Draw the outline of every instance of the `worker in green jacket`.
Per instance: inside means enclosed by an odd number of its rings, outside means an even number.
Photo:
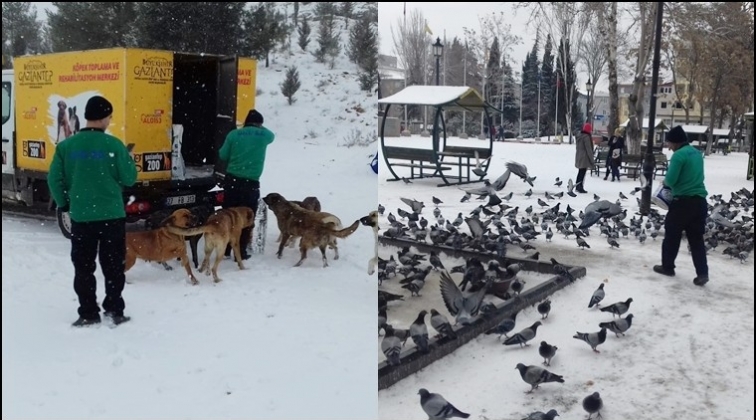
[[[686,235],[696,272],[696,276],[693,281],[695,285],[702,286],[709,281],[706,251],[704,241],[705,225],[708,214],[707,193],[704,183],[704,160],[701,152],[689,144],[686,133],[681,126],[676,126],[667,133],[665,139],[668,148],[673,151],[663,183],[671,190],[672,197],[665,220],[665,231],[662,246],[662,264],[652,267],[655,272],[669,276],[675,276],[675,260],[679,251],[683,231]]]
[[[224,193],[223,208],[236,207],[250,207],[256,215],[260,195],[260,178],[263,172],[267,148],[275,139],[274,132],[263,126],[264,118],[258,111],[253,109],[248,113],[243,127],[232,131],[228,134],[219,152],[219,159],[227,164],[224,181]],[[250,256],[247,250],[250,243],[252,231],[252,227],[242,229],[240,240],[241,256],[246,261]],[[228,246],[224,255],[230,256],[232,247]]]
[[[122,296],[125,280],[125,206],[122,188],[134,185],[137,178],[137,170],[129,151],[121,140],[105,132],[111,121],[113,110],[112,103],[100,96],[94,96],[88,100],[85,110],[86,128],[57,144],[48,175],[48,183],[52,197],[60,210],[71,215],[71,256],[75,271],[74,288],[79,300],[79,319],[72,324],[77,327],[101,323],[96,293],[96,260],[99,250],[99,260],[105,280],[105,298],[102,304],[105,314],[117,325],[131,319],[124,315],[125,304]]]

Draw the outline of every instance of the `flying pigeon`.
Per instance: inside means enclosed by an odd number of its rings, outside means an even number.
[[[539,347],[539,355],[544,358],[544,365],[550,366],[550,360],[554,357],[556,352],[559,348],[557,346],[549,345],[546,341],[542,341]]]
[[[497,191],[501,191],[506,185],[509,179],[511,172],[510,170],[506,170],[504,173],[491,184],[493,188]],[[511,194],[507,200],[511,199]]]
[[[423,202],[420,202],[413,199],[401,198],[399,199],[406,204],[412,209],[414,213],[420,214],[421,213],[423,208],[425,207]]]
[[[527,182],[532,188],[534,186],[533,182],[537,177],[529,177],[528,171],[526,166],[522,164],[514,162],[507,162],[506,166],[513,174],[523,179],[523,182]]]
[[[591,298],[589,303],[588,308],[592,308],[593,306],[597,305],[604,299],[605,295],[604,287],[604,283],[601,283],[598,288],[599,289],[595,290]]]
[[[626,331],[631,327],[632,323],[633,315],[629,313],[625,318],[621,318],[614,320],[610,322],[603,322],[599,324],[599,328],[605,328],[613,332],[618,338],[620,335],[624,336]]]
[[[537,321],[531,326],[522,330],[509,338],[503,342],[503,345],[511,345],[518,344],[522,347],[526,346],[528,341],[532,340],[536,335],[537,328],[542,325],[540,321]]]
[[[516,368],[520,373],[522,380],[533,387],[525,393],[532,393],[535,389],[539,388],[540,384],[554,382],[564,383],[563,377],[561,375],[557,375],[549,371],[538,366],[533,365],[527,366],[519,362],[516,367]]]
[[[581,340],[589,344],[594,352],[599,353],[601,352],[597,350],[597,346],[604,343],[606,339],[607,332],[606,328],[602,327],[600,331],[592,333],[587,333],[577,332],[573,337],[573,338]]]
[[[568,181],[567,190],[567,194],[572,197],[577,197],[577,195],[574,191],[575,186],[573,180],[570,178]]]
[[[483,301],[487,288],[486,286],[465,298],[462,293],[456,285],[448,272],[442,270],[440,284],[441,294],[447,309],[451,315],[455,316],[457,324],[465,325],[471,323],[473,318],[477,316]],[[492,281],[489,278],[488,283]]]
[[[582,406],[587,413],[588,411],[589,415],[588,420],[592,418],[593,414],[598,414],[597,418],[601,418],[600,411],[603,407],[603,402],[598,392],[595,392],[590,395],[584,398],[582,402]]]
[[[470,415],[461,411],[455,407],[439,394],[431,393],[425,389],[420,389],[418,393],[421,397],[421,407],[429,417],[429,419],[434,420],[448,419],[456,417],[463,418],[469,418]]]
[[[633,298],[629,298],[624,302],[617,302],[599,309],[603,312],[609,312],[613,314],[613,319],[615,315],[616,316],[620,316],[629,310],[630,305],[633,301]]]

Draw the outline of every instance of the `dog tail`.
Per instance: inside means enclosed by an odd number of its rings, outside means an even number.
[[[332,236],[334,236],[338,238],[345,238],[350,235],[356,231],[359,225],[360,221],[356,220],[353,224],[348,227],[341,230],[332,230]],[[327,224],[327,225],[332,226],[332,222]]]
[[[206,233],[207,226],[203,226],[192,228],[184,228],[168,225],[164,227],[171,233],[180,236],[193,236]]]

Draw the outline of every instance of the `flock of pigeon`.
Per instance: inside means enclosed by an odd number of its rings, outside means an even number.
[[[540,254],[532,244],[541,236],[549,243],[555,232],[575,239],[577,248],[590,249],[591,227],[596,226],[610,248],[619,249],[621,239],[634,238],[643,244],[649,236],[654,240],[663,232],[664,215],[653,209],[647,217],[629,217],[622,203],[628,199],[621,191],[615,203],[594,195],[594,201],[576,215],[569,203],[563,211],[559,200],[565,194],[545,192],[543,198],[537,198],[538,211],[531,205],[521,211],[519,206],[507,205],[514,193],[499,197],[498,193],[505,187],[512,172],[532,187],[536,177],[530,175],[523,164],[509,162],[505,173],[492,183],[485,181],[483,187],[465,190],[461,202],[469,202],[473,196],[487,203],[478,205],[466,216],[459,212],[454,219],[445,219],[438,206],[444,203],[434,196],[433,224],[423,217],[424,203],[413,199],[400,198],[410,209],[397,208],[396,216],[390,211],[387,217],[390,226],[384,230],[383,236],[493,255],[502,260],[512,246],[518,246],[523,252],[536,251],[525,258],[538,260]],[[416,254],[406,247],[387,260],[379,259],[378,284],[402,274],[402,287],[410,292],[410,297],[420,296],[430,271],[439,271],[441,296],[448,312],[455,318],[455,325],[467,325],[480,316],[485,316],[495,309],[494,304],[484,302],[484,297],[490,295],[505,300],[520,293],[525,283],[517,277],[521,268],[518,263],[502,268],[494,259],[486,267],[476,258],[470,258],[462,265],[447,270],[436,251],[428,255]],[[722,246],[724,254],[745,262],[753,250],[753,192],[742,188],[726,200],[720,195],[711,195],[705,237],[707,252]],[[400,365],[402,348],[410,336],[420,352],[432,352],[426,320],[428,312],[422,309],[408,330],[392,327],[387,312],[390,301],[404,301],[406,296],[379,290],[379,332],[384,331],[381,349],[389,365]],[[589,307],[613,314],[613,320],[598,323],[599,331],[577,333],[572,337],[588,344],[594,352],[599,353],[598,347],[606,341],[607,330],[621,337],[632,325],[633,315],[628,313],[632,297],[603,307],[599,305],[605,295],[603,282],[591,297]],[[503,345],[527,346],[551,311],[551,300],[545,300],[536,306],[542,318],[526,328],[510,336],[515,327],[516,313],[486,333],[507,337]],[[422,409],[433,419],[470,416],[456,408],[440,395],[421,388],[420,392]],[[516,367],[522,380],[531,386],[529,394],[545,383],[564,382],[563,377],[539,366],[518,363]],[[435,309],[430,309],[430,326],[442,337],[456,338],[456,332],[448,318]],[[599,414],[603,404],[599,392],[584,397],[583,407],[590,415]],[[542,340],[538,349],[545,366],[549,367],[559,348]],[[555,274],[575,280],[567,268],[551,257]],[[556,410],[531,414],[523,420],[553,419],[558,415]],[[567,195],[574,197],[574,184],[570,178],[567,183]],[[458,286],[450,276],[451,272],[464,274]],[[641,177],[641,185],[628,193],[634,195],[647,185]],[[560,188],[563,183],[558,177],[553,185]],[[383,215],[386,209],[379,204],[379,212]],[[530,188],[524,195],[529,198],[533,193]]]

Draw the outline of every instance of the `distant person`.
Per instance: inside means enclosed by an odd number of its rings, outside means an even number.
[[[575,189],[578,193],[587,193],[584,187],[585,177],[588,170],[594,168],[595,164],[592,137],[592,127],[590,123],[585,123],[582,128],[581,133],[577,136],[575,144],[576,144],[575,166],[578,170]]]
[[[702,286],[708,282],[709,278],[704,236],[706,220],[708,216],[707,193],[704,183],[704,160],[701,152],[689,144],[686,133],[681,126],[676,126],[666,133],[665,139],[667,147],[673,151],[663,183],[670,188],[672,197],[665,220],[665,231],[662,246],[662,264],[653,266],[653,270],[657,273],[669,276],[675,276],[675,262],[679,249],[683,232],[685,232],[690,249],[696,273],[693,283],[698,286]]]
[[[625,146],[625,142],[622,136],[622,129],[618,127],[615,131],[613,136],[608,140],[608,148],[606,172],[604,180],[607,180],[611,170],[612,178],[612,182],[620,180],[620,174],[619,170],[621,166]]]
[[[260,178],[263,172],[266,156],[267,147],[275,140],[275,133],[263,126],[264,118],[258,111],[253,109],[248,113],[243,127],[232,131],[228,134],[223,145],[219,151],[219,158],[227,164],[225,175],[223,208],[236,207],[250,207],[256,215],[260,195]],[[247,249],[251,241],[252,227],[242,229],[240,241],[241,256],[243,260],[250,259]],[[224,255],[230,256],[232,247],[228,246]]]
[[[71,325],[78,327],[101,323],[96,293],[96,260],[99,252],[99,261],[105,280],[105,298],[102,304],[105,313],[116,325],[129,321],[130,317],[124,315],[125,304],[122,295],[125,282],[125,255],[126,251],[124,187],[129,187],[135,184],[137,177],[136,165],[124,143],[119,139],[105,132],[111,121],[113,110],[112,103],[100,96],[94,96],[87,102],[85,110],[86,127],[57,145],[47,178],[51,194],[58,208],[64,212],[69,212],[71,220],[71,257],[74,267],[74,288],[79,300],[78,319]]]

